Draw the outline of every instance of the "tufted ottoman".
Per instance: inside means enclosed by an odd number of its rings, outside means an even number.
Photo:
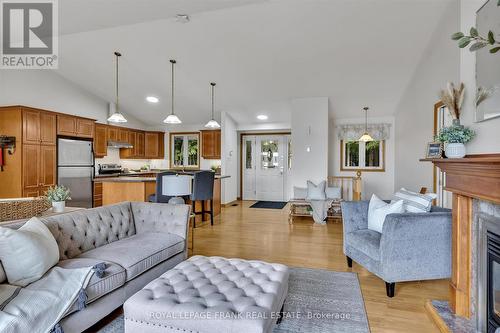
[[[262,333],[272,332],[287,294],[289,272],[287,266],[256,261],[215,257],[194,256],[178,265],[147,285],[124,303],[125,333],[142,332],[183,332],[204,333],[208,332],[221,333]]]

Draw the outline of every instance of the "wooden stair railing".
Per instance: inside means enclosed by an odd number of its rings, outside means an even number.
[[[340,176],[328,176],[328,186],[335,187],[340,187],[342,191],[342,196],[343,200],[350,201],[360,201],[362,193],[362,184],[361,171],[357,171],[356,177]]]

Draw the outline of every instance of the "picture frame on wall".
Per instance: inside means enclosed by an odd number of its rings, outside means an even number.
[[[426,158],[431,159],[439,159],[443,157],[443,144],[439,142],[431,142],[427,144],[426,151]]]

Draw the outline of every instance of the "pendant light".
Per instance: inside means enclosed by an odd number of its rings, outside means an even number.
[[[212,100],[211,120],[204,126],[207,128],[213,129],[217,129],[221,127],[219,123],[214,119],[214,91],[216,83],[212,82],[210,83],[211,87],[211,102]]]
[[[363,109],[365,112],[365,131],[363,135],[359,138],[359,141],[366,142],[370,142],[375,140],[369,135],[367,127],[367,113],[369,109],[368,107],[364,107]]]
[[[126,123],[127,119],[120,113],[119,106],[119,80],[118,82],[119,76],[119,58],[121,57],[121,53],[120,53],[116,51],[114,52],[116,59],[116,94],[115,109],[113,113],[107,120],[108,122],[117,123]]]
[[[182,123],[180,119],[174,114],[174,65],[176,64],[176,60],[171,59],[173,60],[170,60],[172,70],[171,71],[171,114],[162,122],[169,124],[178,124]]]

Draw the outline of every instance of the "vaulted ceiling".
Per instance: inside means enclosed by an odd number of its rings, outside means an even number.
[[[106,0],[65,0],[60,2],[60,24],[63,35],[60,39],[60,65],[59,74],[106,100],[114,101],[114,50],[122,52],[120,75],[121,103],[125,111],[152,126],[160,124],[170,109],[170,59],[176,59],[176,111],[185,123],[202,123],[208,121],[210,106],[210,81],[217,82],[217,111],[225,110],[240,122],[253,123],[257,113],[266,113],[273,122],[288,121],[289,117],[283,103],[293,98],[323,96],[330,97],[330,115],[341,118],[362,116],[361,107],[368,104],[378,116],[392,115],[441,17],[451,2],[446,0],[286,0],[251,1],[247,0]],[[174,14],[190,14],[191,22],[183,24],[175,21]],[[149,94],[160,98],[159,104],[148,104],[145,99]]]

